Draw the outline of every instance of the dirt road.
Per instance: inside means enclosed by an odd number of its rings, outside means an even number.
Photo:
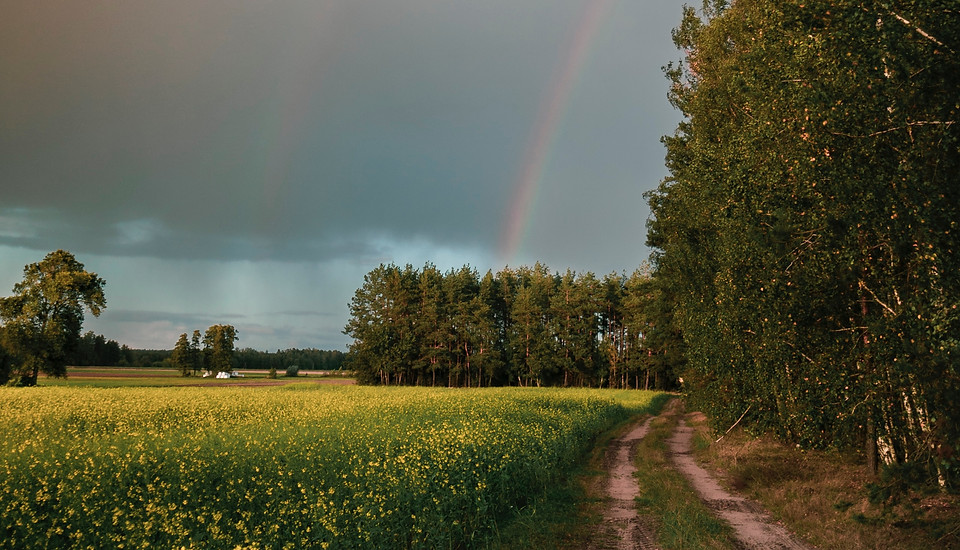
[[[602,527],[591,546],[592,550],[631,550],[635,549],[654,550],[658,548],[655,544],[655,534],[650,527],[642,523],[638,513],[635,499],[640,493],[634,474],[636,472],[635,461],[637,443],[647,434],[652,417],[641,423],[637,424],[625,434],[611,443],[606,452],[604,464],[608,473],[606,483],[607,502],[605,506]]]
[[[740,496],[723,490],[712,475],[695,463],[691,450],[693,430],[682,419],[668,441],[668,455],[673,466],[688,479],[694,489],[710,510],[734,529],[737,545],[747,550],[762,549],[807,550],[812,548],[799,541],[784,528],[776,523],[757,505]],[[652,418],[648,418],[614,441],[607,450],[605,465],[607,471],[606,494],[603,524],[590,547],[596,550],[610,550],[656,549],[656,534],[638,513],[635,500],[639,491],[634,474],[637,443],[647,434]],[[682,414],[682,402],[674,399],[662,414],[669,415]]]

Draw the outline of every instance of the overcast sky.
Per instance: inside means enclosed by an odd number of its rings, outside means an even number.
[[[669,39],[682,14],[680,0],[140,0],[136,1],[14,0],[0,18],[0,295],[9,295],[26,265],[62,247],[106,280],[107,309],[83,327],[136,348],[172,348],[179,334],[222,322],[239,328],[238,346],[269,350],[296,347],[346,349],[347,304],[366,273],[381,263],[422,265],[429,260],[445,271],[468,263],[482,272],[541,261],[555,271],[632,272],[646,259],[644,194],[666,175],[661,135],[672,133],[680,114],[668,105],[662,66],[681,57]]]

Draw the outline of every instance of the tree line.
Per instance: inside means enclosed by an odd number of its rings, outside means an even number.
[[[208,328],[202,336],[199,330],[194,330],[189,340],[186,333],[181,334],[170,355],[165,359],[165,363],[177,369],[184,376],[196,374],[202,371],[227,372],[240,369],[249,370],[287,371],[294,372],[298,370],[340,370],[343,366],[345,354],[339,350],[296,349],[278,350],[274,353],[260,351],[250,348],[235,350],[233,343],[237,338],[237,329],[231,325],[215,325]]]
[[[80,338],[70,361],[70,365],[83,366],[110,366],[119,365],[126,357],[127,350],[116,341],[106,339],[105,336],[96,334],[92,331],[87,331]]]
[[[960,272],[957,233],[960,216],[960,28],[955,1],[927,0],[905,3],[790,0],[708,0],[700,12],[688,7],[673,37],[686,59],[667,68],[671,102],[684,116],[674,135],[665,138],[669,176],[650,195],[649,244],[654,247],[655,279],[669,291],[689,363],[683,377],[693,403],[724,428],[739,420],[804,447],[858,448],[870,467],[921,468],[944,486],[957,480],[960,469]]]
[[[611,274],[599,279],[593,273],[552,273],[542,264],[487,273],[482,277],[469,265],[443,272],[429,262],[421,269],[383,264],[369,272],[349,304],[351,316],[343,332],[353,338],[347,362],[361,383],[468,387],[512,385],[671,388],[676,384],[676,375],[683,357],[656,282],[640,269],[630,276]]]
[[[321,370],[325,371],[340,370],[344,367],[346,354],[339,350],[324,350],[313,348],[300,349],[296,348],[291,348],[274,352],[266,352],[244,347],[235,353],[236,366],[240,369],[285,371],[291,367],[297,367],[301,370]]]
[[[78,349],[68,364],[79,366],[118,366],[168,368],[175,368],[172,359],[175,349],[157,350],[132,348],[89,331],[81,337]],[[346,354],[339,350],[324,350],[313,348],[292,348],[270,352],[248,348],[235,349],[231,359],[232,369],[267,370],[274,369],[284,371],[291,366],[298,366],[303,370],[342,370]],[[202,335],[194,349],[202,349]],[[192,337],[188,344],[193,347]],[[0,364],[4,360],[0,353]]]

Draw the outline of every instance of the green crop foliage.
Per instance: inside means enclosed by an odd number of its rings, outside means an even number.
[[[0,393],[0,548],[160,547],[165,548],[420,548],[483,546],[498,525],[538,495],[582,457],[596,435],[630,414],[640,400],[653,398],[654,392],[607,394],[598,390],[521,389],[457,390],[416,388],[300,387],[275,388],[4,388]]]

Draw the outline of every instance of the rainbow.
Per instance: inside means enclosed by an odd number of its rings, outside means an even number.
[[[595,36],[610,12],[616,0],[589,0],[585,7],[569,43],[563,62],[555,75],[540,107],[534,128],[523,158],[519,175],[514,186],[508,217],[501,232],[499,253],[505,264],[515,259],[529,227],[535,200],[552,147],[560,131],[561,123],[569,106],[570,98],[581,73]]]

